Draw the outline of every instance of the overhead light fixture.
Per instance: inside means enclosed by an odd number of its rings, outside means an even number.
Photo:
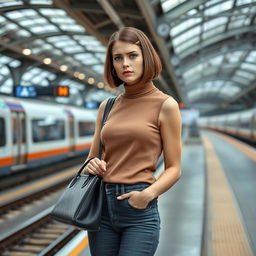
[[[27,56],[31,54],[33,52],[29,49],[23,49],[22,53],[25,55],[27,55]]]
[[[102,82],[100,82],[97,84],[98,88],[104,88],[104,83]]]
[[[60,68],[60,70],[64,72],[68,70],[68,66],[64,65],[61,65]]]
[[[52,62],[51,58],[46,58],[43,60],[44,64],[48,64],[47,65],[51,63]]]
[[[76,71],[75,73],[74,71],[74,76],[78,78],[78,77],[80,73]]]
[[[91,77],[89,78],[88,79],[88,83],[90,84],[94,84],[95,80],[95,79]]]
[[[82,80],[85,78],[85,74],[81,73],[79,73],[78,76],[79,79]]]

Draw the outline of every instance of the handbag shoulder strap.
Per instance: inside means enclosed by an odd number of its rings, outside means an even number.
[[[111,97],[113,98],[109,98],[106,105],[103,116],[101,124],[101,130],[104,125],[110,112],[115,101],[116,97]],[[99,149],[98,158],[101,159],[102,153],[102,148],[103,146],[101,140],[100,142]]]
[[[108,115],[109,114],[114,103],[116,98],[112,98],[114,97],[110,98],[109,98],[106,104],[106,105],[103,116],[101,124],[101,128],[103,127],[107,119]]]
[[[115,101],[116,97],[114,98],[109,98],[106,105],[103,116],[101,124],[101,128],[103,127],[107,119],[108,115],[109,114],[112,107]],[[93,159],[94,157],[87,159],[81,167],[78,172],[76,176],[79,176],[80,175],[82,171],[89,162],[89,161]],[[98,153],[99,159],[101,159],[102,152],[102,148],[103,146],[101,141],[100,140],[99,151],[99,155]]]

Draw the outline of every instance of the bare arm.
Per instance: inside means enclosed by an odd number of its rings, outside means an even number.
[[[177,182],[181,175],[181,139],[181,118],[179,109],[178,105],[174,99],[170,98],[164,102],[160,114],[159,119],[161,136],[163,145],[163,153],[164,157],[165,169],[155,183],[148,187],[145,192],[148,192],[150,198],[155,198],[162,194],[170,188]]]
[[[93,158],[88,164],[85,169],[85,173],[89,173],[95,175],[103,175],[106,170],[106,162],[98,158],[98,156],[100,140],[101,124],[105,107],[106,107],[107,100],[104,100],[101,104],[99,108],[97,117],[96,122],[95,131],[92,143],[87,159],[95,157]]]

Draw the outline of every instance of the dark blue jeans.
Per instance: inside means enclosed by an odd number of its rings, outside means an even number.
[[[133,191],[142,191],[151,184],[146,183],[138,183],[133,185],[123,184],[105,184],[105,195],[102,214],[101,226],[99,231],[95,232],[88,232],[90,250],[92,256],[153,256],[156,250],[159,240],[160,220],[157,205],[157,199],[151,201],[145,209],[139,209],[135,208],[129,204],[128,199],[121,200],[115,199],[119,195]]]

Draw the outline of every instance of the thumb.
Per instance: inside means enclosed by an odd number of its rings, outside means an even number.
[[[127,194],[123,194],[117,197],[118,200],[122,200],[130,197],[130,193],[125,193]]]

